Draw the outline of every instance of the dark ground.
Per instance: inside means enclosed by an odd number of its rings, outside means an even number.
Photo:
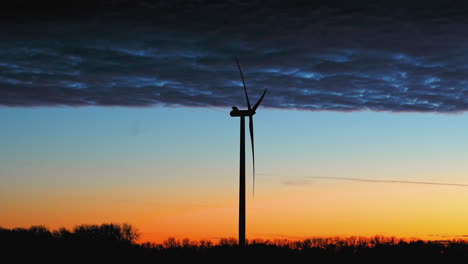
[[[441,263],[458,262],[468,259],[468,240],[435,241],[409,240],[377,236],[369,238],[352,237],[346,238],[313,238],[300,241],[276,240],[251,240],[245,248],[238,248],[236,239],[222,239],[216,244],[209,241],[191,241],[187,239],[181,241],[171,238],[160,244],[148,243],[135,243],[139,233],[132,226],[124,224],[104,224],[102,225],[84,225],[78,226],[71,230],[61,229],[52,231],[42,226],[36,226],[26,229],[22,228],[10,229],[0,228],[0,263],[9,263],[134,263],[230,263],[234,261],[258,261],[262,263],[270,262],[301,263],[341,263],[356,261],[369,263],[404,262],[436,262]]]

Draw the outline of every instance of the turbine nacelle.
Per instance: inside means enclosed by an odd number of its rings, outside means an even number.
[[[234,109],[230,112],[230,116],[234,117],[243,116],[252,116],[256,113],[253,109],[249,110],[239,110],[237,107],[233,106],[232,109]]]

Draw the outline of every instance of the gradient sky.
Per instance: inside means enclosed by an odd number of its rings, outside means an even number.
[[[202,108],[128,108],[96,107],[66,108],[0,108],[4,128],[0,131],[1,145],[0,225],[8,227],[44,224],[52,228],[63,226],[70,227],[81,223],[128,222],[137,226],[148,240],[160,241],[170,236],[211,239],[237,235],[238,163],[238,121],[227,114]],[[357,112],[348,113],[289,111],[260,108],[256,118],[257,185],[255,198],[251,196],[251,171],[247,169],[247,237],[277,237],[298,238],[303,236],[368,235],[380,234],[429,238],[433,235],[461,236],[467,234],[467,187],[414,185],[356,182],[306,178],[311,177],[350,177],[371,179],[425,181],[467,184],[468,117],[464,115]],[[250,150],[247,157],[250,162]]]
[[[247,237],[298,239],[311,236],[387,235],[432,239],[464,237],[468,235],[467,187],[350,181],[315,177],[334,177],[379,180],[468,184],[468,118],[465,112],[468,108],[467,4],[459,1],[391,1],[317,1],[312,4],[301,1],[276,1],[268,8],[259,1],[229,1],[222,4],[215,1],[100,1],[72,2],[57,9],[48,9],[48,2],[23,8],[22,1],[2,10],[0,30],[9,33],[0,37],[0,226],[13,227],[43,224],[51,228],[107,222],[129,222],[143,233],[142,241],[162,241],[168,237],[206,239],[237,236],[239,120],[229,116],[230,106],[245,106],[239,75],[233,58],[236,54],[241,61],[252,101],[256,101],[264,88],[270,90],[255,117],[257,179],[255,197],[251,195],[252,186],[250,149],[247,144]]]

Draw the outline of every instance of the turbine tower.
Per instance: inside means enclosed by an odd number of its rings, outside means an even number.
[[[239,195],[239,237],[238,241],[240,246],[245,246],[246,240],[245,233],[246,229],[245,222],[245,117],[248,116],[249,118],[249,125],[251,144],[252,149],[253,171],[253,191],[255,188],[255,164],[254,145],[253,116],[264,97],[267,91],[266,89],[256,104],[252,108],[250,103],[241,67],[236,56],[235,58],[236,62],[239,69],[240,74],[243,84],[248,110],[239,110],[237,107],[233,106],[229,116],[234,117],[240,117],[240,168],[239,172],[240,176]]]

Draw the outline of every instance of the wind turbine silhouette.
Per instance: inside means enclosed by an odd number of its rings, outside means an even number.
[[[249,126],[251,143],[252,149],[253,171],[253,194],[255,187],[255,165],[254,142],[253,120],[253,116],[256,112],[256,110],[265,96],[267,90],[266,88],[259,100],[252,108],[250,102],[248,94],[240,64],[236,56],[235,58],[236,62],[239,69],[240,75],[242,80],[247,103],[248,109],[246,110],[240,110],[235,106],[232,107],[232,111],[230,113],[230,117],[240,117],[240,172],[239,199],[239,246],[245,246],[246,241],[245,232],[245,163],[245,117],[248,116],[249,118]]]

